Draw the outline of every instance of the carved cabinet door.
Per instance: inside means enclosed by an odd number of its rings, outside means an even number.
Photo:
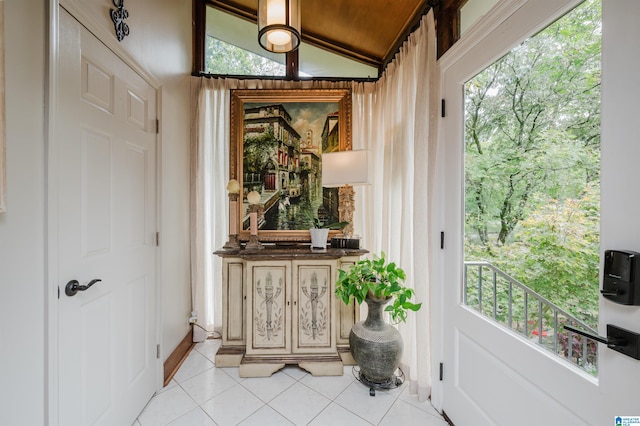
[[[286,354],[291,352],[290,317],[290,271],[291,263],[286,261],[271,261],[269,262],[247,262],[247,279],[249,286],[247,305],[250,311],[248,316],[249,324],[249,332],[247,336],[247,345],[246,350],[247,354]]]
[[[336,261],[294,261],[292,270],[293,304],[292,316],[293,320],[292,327],[293,353],[320,353],[336,351],[336,339],[334,323],[336,305],[335,301],[334,288],[336,269]]]

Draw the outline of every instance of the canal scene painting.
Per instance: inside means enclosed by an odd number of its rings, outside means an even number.
[[[308,234],[294,233],[292,238],[287,231],[305,231],[314,226],[314,219],[325,225],[338,221],[338,188],[322,188],[322,154],[347,149],[344,121],[351,115],[345,114],[345,91],[332,91],[328,98],[323,90],[309,91],[292,91],[297,97],[287,93],[278,96],[279,91],[268,91],[269,96],[255,98],[255,92],[250,99],[243,99],[242,107],[235,110],[242,115],[241,135],[235,135],[239,144],[237,161],[239,181],[242,185],[242,204],[238,203],[241,229],[245,231],[249,229],[247,193],[257,191],[260,195],[260,212],[258,223],[261,239],[266,235],[276,240],[297,240],[299,236]]]

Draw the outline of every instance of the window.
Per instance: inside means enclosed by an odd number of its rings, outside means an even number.
[[[273,54],[262,49],[259,45],[257,39],[257,25],[233,16],[207,5],[206,12],[206,25],[204,49],[204,72],[208,74],[273,76],[284,76],[286,72],[284,62],[285,56],[281,54]]]
[[[194,58],[194,73],[281,77],[286,75],[286,55],[271,53],[261,48],[257,40],[257,24],[247,19],[243,19],[205,4],[204,0],[195,0],[196,9],[196,32],[194,36],[196,51]],[[298,77],[359,78],[377,78],[379,72],[376,68],[314,46],[304,41],[304,33],[303,40],[298,50],[299,60]],[[199,26],[203,27],[202,31],[197,30]]]
[[[541,342],[559,331],[553,324],[555,308],[545,302],[549,301],[590,327],[598,328],[600,140],[600,1],[588,0],[556,22],[516,47],[467,82],[464,87],[465,105],[465,240],[464,244],[466,288],[465,301],[472,306],[532,338],[538,337]],[[489,288],[483,305],[481,267],[489,268],[500,283]],[[588,357],[582,365],[587,371],[591,368]],[[533,292],[542,296],[544,303],[537,299]]]

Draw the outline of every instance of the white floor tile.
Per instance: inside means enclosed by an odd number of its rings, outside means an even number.
[[[261,378],[246,378],[241,384],[264,402],[269,402],[295,383],[297,382],[290,376],[282,372],[276,372],[271,377]]]
[[[309,374],[299,381],[304,384],[323,395],[331,400],[333,400],[349,386],[354,380],[353,376],[349,375],[337,376],[314,376]]]
[[[437,411],[432,405],[430,399],[420,402],[418,399],[417,395],[411,395],[407,386],[404,390],[400,396],[399,399],[412,405],[415,407],[420,409],[434,416],[441,417],[441,415]]]
[[[437,417],[426,412],[404,401],[399,399],[394,404],[379,424],[381,426],[394,426],[398,425],[407,426],[447,426],[447,422],[440,417]]]
[[[187,380],[181,384],[182,388],[193,398],[196,403],[201,404],[214,397],[237,384],[237,382],[222,370],[215,368],[211,368]]]
[[[203,342],[200,342],[195,345],[194,349],[199,352],[204,356],[211,361],[215,363],[215,356],[221,344],[221,339],[208,339]]]
[[[221,394],[207,401],[200,406],[218,425],[235,425],[246,419],[263,406],[265,405],[261,400],[239,384],[237,384],[232,387]]]
[[[172,388],[177,385],[177,383],[176,381],[172,379],[168,384],[159,391],[157,393],[159,394],[164,392]]]
[[[355,381],[344,390],[334,401],[344,408],[363,418],[369,422],[374,424],[378,424],[395,401],[400,392],[398,389],[387,391],[377,391],[375,396],[370,396],[368,387],[357,381]]]
[[[176,382],[181,383],[205,371],[214,367],[213,362],[208,359],[197,351],[192,351],[185,360],[176,374],[175,373],[174,379]]]
[[[239,374],[239,368],[237,367],[227,367],[223,368],[218,368],[223,371],[227,374],[237,382],[241,382],[245,380],[245,378],[241,378]]]
[[[409,394],[407,385],[388,391],[377,391],[374,397],[369,396],[369,388],[356,380],[353,376],[351,366],[344,366],[344,376],[315,377],[296,366],[288,366],[268,378],[239,378],[239,368],[215,368],[213,362],[219,341],[208,341],[197,345],[185,361],[172,381],[153,398],[132,426],[221,426],[241,424],[245,426],[258,425],[299,425],[330,426],[402,425],[447,426],[446,422],[432,406],[429,401],[419,402],[417,396]]]
[[[293,424],[269,406],[264,406],[259,410],[247,419],[239,425],[246,426],[292,426]]]
[[[289,375],[296,380],[299,380],[309,374],[308,372],[301,368],[296,365],[286,365],[281,371]]]
[[[176,386],[153,397],[151,401],[147,405],[139,417],[138,420],[142,426],[163,426],[185,414],[198,406],[186,393],[182,388]]]
[[[317,392],[300,383],[295,383],[277,397],[271,401],[269,405],[290,421],[297,425],[305,425],[324,409],[331,401]]]
[[[199,407],[197,407],[167,425],[168,426],[215,426],[215,422]]]
[[[322,411],[309,425],[312,426],[324,426],[328,425],[335,426],[370,426],[371,424],[358,416],[335,403],[332,403]]]

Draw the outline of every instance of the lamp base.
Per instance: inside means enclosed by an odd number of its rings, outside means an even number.
[[[343,230],[343,234],[349,237],[353,234],[353,215],[355,208],[355,193],[351,185],[344,185],[339,187],[338,194],[339,198],[338,205],[340,220],[348,223]]]
[[[241,246],[238,240],[237,235],[229,235],[229,239],[225,245],[224,244],[223,249],[228,250],[236,250],[241,248]]]
[[[252,251],[257,250],[261,250],[265,248],[260,242],[257,235],[250,235],[249,240],[245,248],[247,250]]]

